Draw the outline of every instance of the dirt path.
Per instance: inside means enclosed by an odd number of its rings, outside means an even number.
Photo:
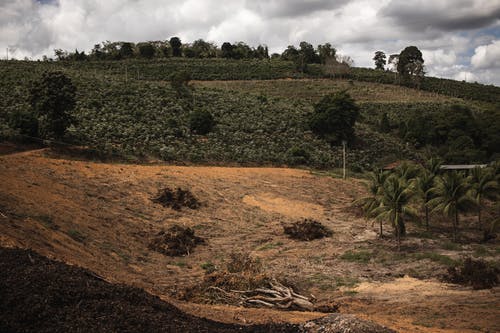
[[[17,246],[31,248],[44,255],[88,268],[112,282],[121,282],[140,287],[164,298],[174,297],[188,285],[199,283],[205,273],[203,268],[208,264],[221,268],[233,251],[247,251],[261,260],[267,273],[292,282],[304,293],[313,294],[321,300],[334,300],[340,304],[340,311],[358,314],[406,332],[434,332],[441,328],[443,332],[500,330],[498,319],[500,304],[497,290],[482,292],[453,289],[434,280],[422,282],[396,279],[411,271],[433,278],[445,268],[430,260],[392,260],[394,243],[390,240],[377,240],[376,227],[353,214],[350,203],[365,193],[361,181],[316,176],[305,170],[278,168],[248,168],[153,166],[96,163],[45,157],[43,150],[0,156],[0,245]],[[217,306],[181,304],[182,308],[192,313],[228,322],[244,323],[270,321],[302,321],[319,315],[312,313],[277,312]],[[171,258],[149,250],[148,243],[151,237],[174,223],[191,227],[207,241],[187,257]],[[164,186],[188,188],[202,203],[201,209],[175,211],[151,202],[150,198]],[[306,242],[291,240],[284,235],[282,225],[305,217],[314,218],[333,230],[333,237]],[[348,251],[371,251],[367,261],[351,261],[341,258]],[[413,247],[426,250],[435,243],[431,240],[409,239]],[[382,256],[389,256],[385,262],[381,260]]]

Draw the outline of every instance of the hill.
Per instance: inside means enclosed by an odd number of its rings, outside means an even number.
[[[65,141],[87,146],[95,150],[97,155],[114,154],[133,159],[149,157],[177,163],[192,163],[260,165],[303,165],[316,168],[331,168],[341,166],[341,148],[331,146],[311,133],[308,127],[308,119],[313,110],[312,105],[325,94],[345,89],[357,100],[361,107],[361,118],[356,127],[357,139],[348,151],[349,166],[354,170],[368,169],[397,159],[414,158],[422,147],[429,146],[451,162],[481,162],[493,160],[498,152],[498,123],[494,107],[490,102],[475,102],[393,85],[344,79],[312,79],[294,71],[292,64],[287,61],[203,59],[169,59],[150,61],[137,60],[80,62],[1,62],[0,91],[4,97],[0,105],[0,116],[3,120],[0,135],[4,138],[15,138],[17,134],[37,136],[31,127],[30,107],[27,101],[29,83],[47,70],[63,70],[74,82],[78,90],[77,106],[74,114],[75,126],[71,128]],[[172,73],[181,69],[188,69],[193,79],[211,81],[195,81],[192,102],[178,97],[165,80]],[[190,114],[196,110],[206,110],[214,116],[216,125],[211,133],[202,136],[192,132],[189,127]],[[453,118],[453,104],[461,104],[472,110],[475,120],[467,122],[458,134],[448,135],[454,125],[440,125],[443,119]],[[427,131],[416,133],[406,130],[423,114],[429,115],[425,121],[447,127],[444,138],[435,139],[422,137]],[[385,113],[388,117],[390,129],[381,130],[379,122]],[[456,146],[463,146],[463,140],[469,140],[467,154],[457,153]],[[237,79],[238,81],[218,81],[214,79]]]
[[[204,282],[212,270],[222,272],[236,250],[246,252],[262,264],[262,272],[286,281],[304,295],[315,295],[317,304],[340,306],[340,312],[354,314],[405,332],[457,332],[499,329],[496,319],[499,306],[495,291],[476,291],[439,282],[441,275],[463,256],[472,254],[494,261],[498,254],[498,242],[453,244],[448,241],[450,223],[433,217],[433,232],[426,232],[423,226],[411,224],[401,253],[396,251],[394,242],[388,238],[378,239],[376,233],[378,228],[358,215],[350,202],[366,193],[361,180],[352,179],[346,181],[295,169],[206,167],[109,164],[75,160],[46,149],[0,156],[0,245],[30,248],[43,255],[86,268],[108,281],[138,287],[175,304],[184,311],[228,323],[300,322],[323,316],[314,312],[287,312],[222,305],[222,301],[209,293],[189,297],[185,290]],[[168,257],[147,246],[159,232],[176,224],[192,228],[206,242],[182,257]],[[163,187],[180,187],[191,192],[201,203],[200,208],[175,210],[155,203],[150,199]],[[317,220],[334,232],[331,237],[309,241],[292,240],[283,231],[283,226],[305,218]],[[472,239],[479,237],[476,227],[463,220],[462,232]],[[199,304],[185,303],[186,298]]]

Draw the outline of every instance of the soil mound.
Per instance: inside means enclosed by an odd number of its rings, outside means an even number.
[[[150,199],[154,202],[162,205],[162,206],[171,208],[175,210],[180,210],[184,207],[187,207],[191,209],[196,209],[200,206],[200,202],[198,200],[189,190],[185,190],[181,188],[177,188],[175,191],[167,187],[160,190],[159,191],[156,197]]]
[[[466,258],[461,265],[449,268],[447,276],[445,278],[446,281],[453,283],[472,286],[475,289],[490,289],[499,284],[498,274],[500,274],[500,270],[483,260],[474,260],[471,258]]]
[[[30,250],[0,248],[0,332],[14,333],[19,332],[126,332],[217,332],[292,333],[325,332],[380,333],[393,332],[373,323],[360,320],[353,316],[336,314],[332,319],[321,319],[301,325],[293,324],[272,324],[245,326],[221,323],[188,315],[177,308],[138,288],[122,285],[108,283],[88,270],[48,259]]]
[[[191,228],[177,225],[174,225],[166,231],[160,231],[149,244],[150,249],[169,256],[182,256],[189,255],[194,247],[205,242],[203,238],[196,236],[194,232]]]
[[[242,326],[220,323],[188,315],[171,305],[137,288],[111,284],[101,279],[88,270],[47,259],[29,250],[11,249],[0,248],[0,332],[168,332],[298,332],[298,325],[264,325]]]
[[[325,237],[329,237],[332,235],[332,231],[323,225],[319,222],[311,219],[304,219],[304,220],[296,222],[290,225],[283,225],[284,231],[291,238],[300,240],[304,241],[308,241]]]

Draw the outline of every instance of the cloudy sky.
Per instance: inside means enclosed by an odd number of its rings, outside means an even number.
[[[380,49],[388,54],[399,53],[405,46],[414,45],[422,50],[428,75],[500,85],[500,0],[275,0],[33,0],[0,0],[0,48],[5,59],[7,47],[13,57],[20,59],[27,57],[35,59],[44,55],[53,56],[54,48],[90,50],[94,44],[104,41],[129,41],[164,40],[178,35],[184,43],[200,38],[220,45],[225,41],[243,41],[253,46],[266,43],[273,52],[281,52],[289,45],[295,45],[304,40],[316,45],[330,42],[340,53],[353,57],[356,66],[373,67],[373,52]]]

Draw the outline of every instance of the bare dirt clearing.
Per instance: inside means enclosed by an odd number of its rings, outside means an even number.
[[[108,164],[50,158],[41,150],[0,156],[0,245],[30,248],[44,255],[87,268],[113,282],[119,282],[143,288],[165,299],[173,300],[186,286],[198,283],[204,278],[206,266],[221,267],[234,251],[247,251],[261,261],[266,273],[294,284],[301,293],[314,294],[319,300],[339,302],[341,312],[356,314],[404,332],[461,332],[500,331],[498,288],[483,292],[441,283],[436,279],[447,270],[440,260],[444,257],[451,259],[477,252],[490,259],[498,260],[498,242],[485,245],[460,244],[453,248],[441,246],[448,241],[440,234],[430,238],[409,237],[404,243],[402,254],[394,253],[395,245],[391,239],[376,239],[377,227],[352,213],[348,206],[365,192],[361,181],[351,179],[347,181],[314,175],[305,170],[268,168],[181,167],[177,166]],[[176,302],[183,310],[209,318],[235,323],[259,323],[271,321],[299,321],[320,317],[318,313],[281,312],[264,309],[246,309],[221,305],[213,306]],[[207,242],[197,246],[188,257],[170,257],[148,249],[148,243],[153,236],[175,224],[190,227]],[[314,218],[333,231],[332,236],[307,242],[291,240],[284,234],[282,224],[294,222],[299,218]],[[196,210],[186,209],[179,212],[150,201],[164,187],[189,189],[202,205]],[[421,230],[410,227],[410,235],[417,235]],[[423,279],[403,278],[406,274]]]

